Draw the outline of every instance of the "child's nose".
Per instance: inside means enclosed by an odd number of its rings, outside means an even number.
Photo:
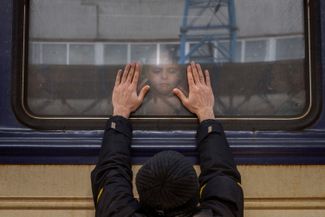
[[[164,70],[161,75],[161,76],[163,79],[167,79],[168,76],[166,72]]]

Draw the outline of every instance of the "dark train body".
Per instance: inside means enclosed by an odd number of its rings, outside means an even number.
[[[27,67],[19,58],[22,44],[22,39],[19,33],[25,27],[16,16],[20,16],[15,9],[14,1],[1,1],[0,6],[0,108],[0,163],[25,164],[33,164],[54,163],[91,164],[95,162],[99,150],[105,118],[100,121],[92,120],[77,120],[80,122],[69,122],[59,121],[47,124],[47,120],[40,119],[30,124],[24,124],[24,118],[16,117],[20,110],[17,106],[20,102],[19,91],[22,87],[17,81],[17,73],[23,66],[35,80],[29,81],[29,97],[38,98],[54,97],[52,92],[65,94],[65,97],[79,99],[100,99],[105,98],[112,87],[113,74],[105,86],[99,82],[106,78],[105,70],[115,71],[118,67],[66,66],[47,66],[31,65]],[[284,61],[278,66],[279,72],[270,64],[263,64],[259,66],[241,65],[224,65],[224,71],[219,71],[219,75],[225,80],[220,81],[216,79],[216,93],[221,96],[235,94],[235,88],[249,98],[250,92],[259,92],[261,96],[267,91],[274,91],[281,90],[284,86],[291,85],[289,95],[299,91],[299,87],[312,85],[313,113],[305,119],[295,121],[284,127],[283,121],[270,121],[273,123],[258,121],[253,123],[237,121],[225,121],[229,141],[237,162],[244,164],[325,164],[325,111],[323,104],[325,97],[324,83],[325,71],[325,39],[322,33],[325,31],[325,3],[319,0],[315,3],[313,22],[310,26],[313,43],[310,49],[311,58],[306,65],[312,68],[314,82],[308,84],[303,76],[291,78],[289,73],[281,73],[281,70],[290,71],[287,67],[292,63]],[[182,122],[179,127],[175,121],[171,122],[175,128],[168,129],[169,120],[158,121],[134,120],[136,128],[132,147],[134,155],[133,162],[142,163],[144,159],[160,150],[173,149],[180,151],[196,160],[195,139],[195,120]],[[253,76],[256,80],[248,78],[247,74],[252,68],[257,68],[261,71]],[[233,75],[241,81],[235,85],[231,80]],[[264,76],[274,76],[267,82],[263,83]],[[274,71],[272,75],[268,74],[269,67]],[[294,60],[295,64],[304,64],[299,60]],[[42,72],[42,67],[48,67],[46,73]],[[235,111],[225,116],[237,115]],[[269,113],[276,112],[269,106]],[[38,127],[40,123],[44,124],[43,129]],[[90,85],[91,89],[82,89]],[[81,77],[86,83],[80,82]],[[188,123],[192,127],[185,127]],[[240,88],[241,85],[248,88]],[[93,112],[93,116],[99,115]],[[251,127],[245,127],[247,123]],[[53,80],[57,81],[49,84]],[[85,110],[80,113],[89,111]]]

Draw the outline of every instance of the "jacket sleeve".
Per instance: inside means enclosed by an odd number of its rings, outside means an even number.
[[[202,209],[208,209],[212,210],[214,216],[227,216],[243,217],[243,192],[240,185],[241,179],[240,175],[237,169],[229,146],[227,141],[221,124],[215,120],[204,120],[199,126],[197,133],[197,139],[200,161],[201,174],[199,178],[200,186],[200,204]]]
[[[130,158],[130,147],[132,136],[132,127],[128,120],[120,116],[113,116],[107,123],[97,164],[91,175],[93,197],[96,210],[96,217],[110,216],[114,217],[121,216],[121,217],[132,216],[138,208],[138,202],[134,199],[132,189],[132,174]]]

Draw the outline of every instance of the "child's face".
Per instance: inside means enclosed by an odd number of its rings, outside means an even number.
[[[171,94],[173,89],[174,88],[178,85],[180,77],[179,72],[180,74],[179,69],[177,65],[175,64],[171,64],[167,65],[163,65],[151,66],[149,69],[148,78],[150,82],[153,89],[160,94],[165,95]]]

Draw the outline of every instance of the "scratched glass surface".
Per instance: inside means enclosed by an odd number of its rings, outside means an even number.
[[[181,104],[171,91],[175,87],[179,87],[187,94],[186,66],[192,59],[210,71],[215,99],[215,112],[218,117],[250,117],[254,118],[273,117],[298,117],[304,114],[309,106],[308,73],[305,66],[305,33],[303,0],[225,0],[204,1],[200,0],[67,0],[30,0],[29,35],[28,76],[26,80],[27,106],[30,112],[37,116],[52,117],[106,117],[112,113],[111,95],[117,70],[123,68],[125,64],[136,61],[142,64],[142,72],[138,87],[148,84],[152,87],[143,104],[133,115],[137,117],[162,117],[177,116],[186,117],[193,116]]]

